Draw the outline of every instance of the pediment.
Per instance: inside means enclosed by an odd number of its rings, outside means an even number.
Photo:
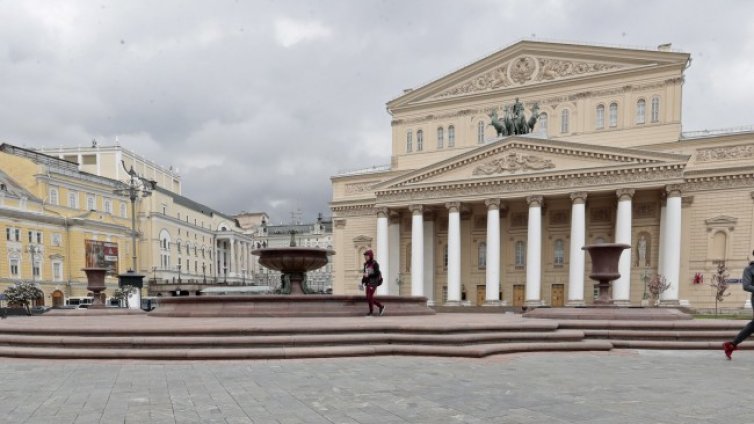
[[[399,97],[388,103],[390,109],[410,104],[435,101],[470,95],[483,94],[556,81],[567,80],[657,66],[686,63],[688,55],[684,53],[553,43],[522,41]]]
[[[737,218],[725,215],[721,215],[711,218],[705,220],[706,225],[709,227],[730,227],[734,226],[737,222]]]
[[[615,148],[577,143],[524,137],[508,137],[457,156],[408,173],[375,186],[376,191],[430,184],[435,185],[503,178],[565,174],[575,172],[595,172],[618,168],[656,166],[663,164],[672,164],[685,163],[690,159],[688,155],[673,154],[643,151],[635,149]]]

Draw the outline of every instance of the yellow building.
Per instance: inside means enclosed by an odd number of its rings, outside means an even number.
[[[683,80],[691,55],[662,46],[654,50],[522,41],[387,102],[392,119],[392,153],[390,166],[332,176],[336,293],[356,293],[363,250],[373,248],[387,278],[381,292],[428,296],[432,303],[454,305],[586,305],[594,300],[593,282],[587,277],[591,265],[581,246],[603,242],[622,242],[632,247],[621,255],[620,278],[613,283],[611,297],[618,306],[639,305],[646,302],[646,284],[655,273],[665,276],[672,286],[660,296],[663,303],[707,308],[715,305],[714,289],[708,285],[719,263],[725,263],[733,279],[738,278],[754,246],[754,134],[751,130],[686,133],[681,132]],[[749,296],[734,284],[725,306],[742,308]]]
[[[61,149],[53,156],[3,143],[0,149],[0,223],[5,229],[5,254],[0,260],[0,290],[19,281],[35,281],[45,293],[44,305],[61,305],[68,299],[87,297],[86,278],[82,268],[89,266],[104,266],[112,269],[106,280],[108,297],[117,286],[117,274],[133,269],[146,276],[142,295],[194,295],[206,286],[216,284],[240,285],[250,282],[252,235],[245,235],[234,218],[180,195],[180,180],[177,172],[166,170],[118,146],[95,147],[90,150],[76,149],[77,155],[71,154],[70,149]],[[120,160],[146,172],[146,179],[158,177],[158,184],[148,197],[139,197],[135,202],[137,265],[132,264],[131,199],[113,193],[123,188],[128,176]],[[91,162],[90,166],[69,159]],[[167,189],[160,185],[159,179],[167,183]],[[82,170],[90,168],[101,175]]]

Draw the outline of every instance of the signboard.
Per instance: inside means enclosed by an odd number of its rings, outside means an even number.
[[[95,240],[85,240],[86,263],[86,267],[94,267],[107,268],[109,269],[108,274],[112,276],[117,275],[118,271],[118,243]]]

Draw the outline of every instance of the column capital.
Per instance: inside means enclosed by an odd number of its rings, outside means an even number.
[[[667,194],[667,197],[680,197],[682,194],[682,185],[678,184],[668,184],[670,185],[666,185],[665,189]]]
[[[423,213],[424,207],[423,205],[409,205],[408,208],[414,215]]]
[[[497,198],[492,198],[494,199],[486,199],[484,203],[487,207],[489,211],[490,210],[500,209],[501,203],[501,199]]]
[[[388,217],[389,215],[389,208],[385,207],[375,207],[374,210],[378,217]]]
[[[627,200],[631,200],[633,197],[635,193],[635,189],[627,188],[616,189],[616,195],[619,201]]]
[[[529,207],[538,207],[536,206],[542,207],[544,198],[542,195],[531,195],[533,196],[528,196],[526,197],[526,201]]]
[[[574,192],[569,195],[571,199],[574,204],[578,204],[585,203],[588,195],[588,194],[589,193],[581,191],[583,192]]]
[[[449,212],[460,212],[461,203],[459,202],[449,202],[445,204],[445,205]]]

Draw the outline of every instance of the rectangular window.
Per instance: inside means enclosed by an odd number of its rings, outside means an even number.
[[[56,281],[62,281],[62,264],[58,262],[54,262],[52,265],[53,276],[53,280]]]
[[[104,199],[104,211],[107,213],[112,213],[112,201],[109,199]]]
[[[73,208],[75,208],[74,209],[78,207],[78,194],[74,191],[70,191],[68,195],[68,207]]]
[[[39,264],[35,263],[32,268],[33,272],[33,276],[35,279],[39,277],[40,275],[40,268]]]
[[[6,228],[6,240],[9,241],[11,240],[11,235],[12,229],[10,228]]]
[[[14,230],[15,235],[14,240],[16,241],[20,241],[20,229],[17,228],[15,229]]]
[[[95,197],[91,195],[88,195],[87,198],[87,210],[89,210],[91,211],[95,210]]]
[[[10,262],[10,273],[12,277],[18,277],[19,275],[19,263],[18,259],[11,259]]]
[[[42,232],[37,232],[36,235],[36,240],[37,244],[42,244]]]
[[[29,243],[33,243],[34,241],[34,232],[32,231],[28,231],[28,235]]]

